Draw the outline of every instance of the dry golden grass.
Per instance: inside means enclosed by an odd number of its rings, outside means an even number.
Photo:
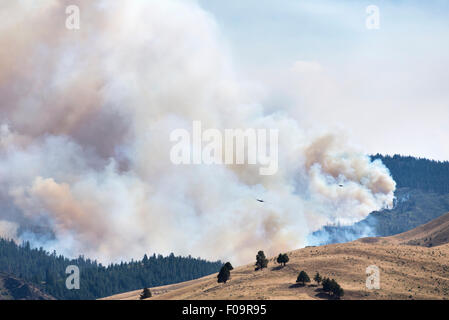
[[[449,244],[432,247],[409,245],[412,240],[429,238],[429,234],[441,234],[447,232],[440,227],[449,219],[449,215],[433,224],[433,228],[423,226],[416,232],[410,232],[395,237],[379,238],[367,238],[348,243],[304,248],[288,253],[290,260],[286,267],[280,267],[272,257],[267,269],[255,272],[252,264],[235,268],[231,273],[231,280],[224,284],[217,284],[216,274],[195,280],[151,289],[153,295],[152,299],[255,299],[328,299],[313,282],[303,287],[294,285],[300,270],[305,270],[312,279],[317,270],[322,276],[333,278],[346,290],[343,299],[449,299]],[[380,270],[380,290],[370,290],[366,288],[366,268],[371,265],[376,265]],[[104,299],[138,299],[141,290],[113,296]]]

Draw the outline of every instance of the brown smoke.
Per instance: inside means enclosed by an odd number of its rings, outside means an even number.
[[[329,223],[353,223],[362,219],[370,212],[391,204],[395,184],[384,166],[353,150],[337,134],[313,138],[301,130],[294,120],[283,114],[267,114],[236,76],[229,58],[227,47],[212,17],[192,1],[104,1],[73,0],[69,1],[2,1],[0,12],[9,12],[0,22],[0,198],[0,235],[33,242],[69,255],[83,254],[106,261],[140,257],[146,252],[188,254],[213,259],[231,259],[237,263],[250,261],[259,248],[273,254],[306,245],[306,235]],[[190,128],[193,120],[200,120],[207,128],[279,128],[279,172],[272,176],[260,176],[255,166],[175,166],[170,161],[170,131],[179,128]],[[79,5],[81,13],[80,31],[65,29],[65,7],[70,4]],[[264,198],[263,205],[254,198]]]

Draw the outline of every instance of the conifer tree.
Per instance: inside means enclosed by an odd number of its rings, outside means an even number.
[[[152,293],[151,293],[150,289],[146,288],[144,288],[140,296],[140,300],[142,300],[152,297]]]
[[[256,257],[256,265],[255,263],[256,268],[255,269],[256,271],[267,267],[268,263],[268,258],[267,260],[263,251],[259,251]]]
[[[308,275],[305,271],[301,271],[298,276],[296,282],[300,282],[304,286],[306,282],[310,282],[310,279]]]
[[[322,280],[322,278],[321,276],[318,271],[314,277],[314,280],[319,286],[321,282]]]

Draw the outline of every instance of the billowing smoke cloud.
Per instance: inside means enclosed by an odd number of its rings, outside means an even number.
[[[107,261],[140,257],[146,252],[189,254],[213,259],[220,258],[240,263],[250,261],[259,248],[271,254],[304,246],[308,234],[331,223],[350,224],[361,220],[370,212],[391,204],[395,185],[384,166],[349,147],[340,134],[313,136],[304,133],[295,121],[282,112],[266,114],[248,84],[241,81],[234,71],[227,46],[213,18],[192,1],[135,1],[109,0],[93,2],[89,0],[27,1],[1,1],[0,39],[0,236],[29,241],[71,256],[81,254]],[[260,176],[257,166],[173,165],[170,161],[170,131],[179,128],[190,129],[193,120],[198,120],[207,128],[279,128],[279,170],[275,176]],[[78,31],[65,28],[66,6],[79,5],[82,22]]]

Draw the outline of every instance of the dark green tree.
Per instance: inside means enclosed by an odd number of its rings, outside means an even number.
[[[344,291],[338,283],[333,279],[330,281],[332,282],[331,287],[331,291],[333,295],[334,296],[338,299],[339,299],[344,295]]]
[[[321,276],[318,271],[314,277],[314,280],[319,286],[321,282],[322,280],[322,278]]]
[[[224,266],[230,271],[233,270],[233,267],[230,262],[226,262]]]
[[[324,278],[322,282],[323,287],[323,291],[327,292],[328,294],[333,296],[338,299],[339,299],[344,295],[344,291],[341,287],[336,281],[335,279]]]
[[[263,251],[259,251],[256,257],[256,265],[255,263],[256,268],[255,269],[256,271],[267,267],[268,263],[268,259],[266,259],[266,257]]]
[[[331,292],[331,280],[329,278],[325,277],[324,279],[323,277],[322,283],[322,287],[324,292],[329,293]]]
[[[222,267],[220,270],[219,274],[217,276],[218,280],[218,283],[226,283],[230,278],[230,271],[233,270],[233,267],[230,262],[226,262]]]
[[[308,275],[305,271],[301,271],[298,276],[296,282],[298,283],[302,283],[303,287],[304,286],[306,282],[310,282],[310,279]]]
[[[150,289],[146,288],[144,288],[140,296],[140,300],[146,299],[152,297],[152,293],[151,293]]]
[[[55,278],[54,274],[49,270],[51,269],[47,269],[45,275],[45,283],[47,288],[51,287],[55,285]]]
[[[282,264],[284,267],[286,264],[289,260],[289,258],[287,254],[283,254],[281,252],[277,258],[277,263]]]

